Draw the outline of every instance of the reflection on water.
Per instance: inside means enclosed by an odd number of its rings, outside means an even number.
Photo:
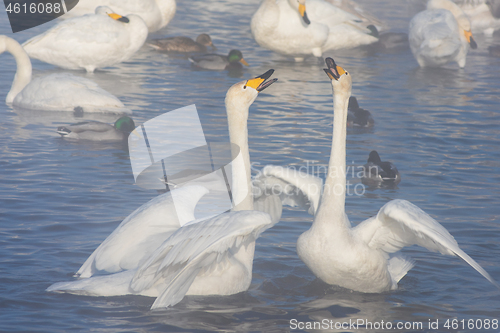
[[[316,279],[296,255],[295,244],[299,235],[310,227],[312,217],[300,209],[286,208],[280,223],[263,234],[257,242],[252,285],[248,292],[226,297],[187,297],[172,309],[149,311],[153,298],[134,296],[112,297],[91,297],[45,293],[45,289],[54,282],[71,280],[82,263],[127,215],[158,193],[135,186],[126,146],[118,145],[63,141],[55,131],[57,126],[81,121],[72,114],[16,110],[0,105],[0,252],[0,319],[2,331],[32,331],[65,332],[72,330],[111,332],[257,331],[274,332],[290,331],[290,319],[303,321],[364,319],[374,321],[418,321],[498,317],[500,295],[486,280],[457,258],[446,257],[415,247],[403,251],[417,261],[416,265],[401,282],[399,290],[380,294],[362,294],[327,285]],[[373,215],[390,199],[404,198],[412,201],[434,217],[450,231],[468,254],[479,262],[496,280],[500,281],[499,209],[500,128],[499,95],[500,59],[488,56],[488,46],[500,43],[500,35],[486,37],[481,34],[476,37],[479,48],[469,52],[465,69],[461,70],[451,65],[441,69],[420,69],[409,49],[385,52],[364,49],[342,50],[327,53],[353,75],[353,94],[375,119],[375,126],[368,130],[349,129],[347,140],[347,165],[358,166],[365,164],[369,151],[375,150],[396,165],[403,180],[394,188],[365,188],[363,194],[346,198],[346,211],[353,225]],[[210,34],[221,55],[237,47],[251,65],[234,77],[230,73],[194,70],[189,61],[157,52],[146,46],[131,60],[89,75],[77,71],[71,73],[94,80],[134,111],[133,117],[137,126],[163,113],[196,103],[207,142],[227,142],[228,136],[224,99],[227,89],[236,82],[253,77],[273,68],[279,81],[261,94],[249,111],[249,143],[252,162],[261,167],[267,164],[300,166],[309,165],[323,171],[329,160],[333,118],[331,86],[322,70],[323,64],[312,58],[301,64],[286,61],[278,55],[259,47],[251,37],[249,25],[251,15],[260,4],[241,0],[199,1],[178,2],[178,12],[170,25],[149,37]],[[391,32],[405,32],[416,7],[407,2],[358,0],[367,10],[383,20]],[[13,58],[2,54],[0,88],[4,97],[9,90],[15,71]],[[3,17],[0,29],[21,42],[47,29],[52,23],[13,35]],[[34,60],[34,75],[44,75],[62,70]],[[114,123],[115,117],[96,115],[96,120]],[[349,175],[352,184],[362,184],[358,177]]]

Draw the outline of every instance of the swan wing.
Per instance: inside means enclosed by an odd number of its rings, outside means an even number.
[[[255,177],[254,183],[254,187],[258,188],[257,192],[264,194],[269,193],[279,195],[283,204],[293,207],[297,206],[308,210],[309,214],[314,215],[319,205],[323,185],[323,181],[321,178],[311,175],[299,170],[278,166],[268,165],[262,169],[261,173]],[[259,198],[259,193],[255,196]]]
[[[98,271],[112,273],[137,268],[141,262],[157,249],[162,243],[167,238],[184,223],[194,219],[194,209],[199,199],[209,191],[201,186],[186,186],[161,195],[151,200],[137,209],[121,222],[119,226],[106,238],[85,262],[78,271],[76,275],[80,277],[90,277]],[[172,194],[175,190],[175,205]]]
[[[457,242],[451,234],[440,224],[417,206],[405,200],[393,200],[384,205],[376,216],[369,219],[361,223],[356,227],[353,230],[357,237],[363,240],[367,245],[373,249],[378,249],[388,253],[393,253],[406,246],[417,245],[424,247],[431,251],[440,253],[446,255],[451,255],[458,256],[471,266],[498,288],[500,287],[482,267],[473,259],[460,249]]]
[[[189,224],[179,229],[156,250],[139,268],[131,283],[131,288],[136,292],[148,289],[158,284],[165,286],[151,308],[166,307],[178,303],[186,294],[197,275],[201,272],[205,272],[222,267],[228,264],[228,259],[242,247],[247,245],[251,242],[255,241],[262,232],[273,225],[270,216],[266,213],[254,211],[240,211],[223,214],[196,224]]]

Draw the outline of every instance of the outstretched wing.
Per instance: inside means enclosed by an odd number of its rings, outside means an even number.
[[[184,297],[198,273],[226,269],[232,256],[239,251],[241,247],[248,246],[257,239],[262,232],[273,225],[270,216],[266,213],[255,211],[239,211],[227,213],[195,224],[189,224],[179,229],[154,252],[139,268],[131,283],[131,287],[136,293],[154,287],[163,289],[153,305],[152,309],[176,304]]]
[[[388,253],[393,253],[406,246],[417,245],[424,247],[431,251],[438,252],[445,255],[454,255],[461,258],[498,288],[500,287],[484,269],[474,260],[459,248],[458,244],[451,234],[440,224],[417,206],[405,200],[393,200],[383,206],[377,215],[361,223],[352,230],[357,236],[365,241],[368,246],[374,249],[378,249]]]
[[[183,224],[194,219],[194,210],[197,203],[202,196],[209,192],[203,186],[186,186],[161,195],[151,200],[137,209],[121,222],[119,226],[105,239],[80,268],[76,275],[83,278],[91,276],[99,271],[111,273],[137,268],[140,262],[146,258],[158,248],[162,243],[166,239]],[[175,204],[172,195],[173,191],[175,191]]]
[[[261,173],[254,178],[254,198],[257,199],[262,195],[269,194],[278,195],[281,199],[283,204],[293,207],[298,206],[308,210],[309,214],[314,215],[318,207],[323,187],[323,179],[294,169],[278,166],[268,165],[262,169]]]

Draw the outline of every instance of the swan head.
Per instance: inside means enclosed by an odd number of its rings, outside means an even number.
[[[107,15],[113,19],[124,23],[129,23],[129,19],[114,12],[110,7],[104,6],[100,6],[96,8],[95,13],[95,14],[100,15]]]
[[[271,77],[275,70],[271,69],[266,72],[258,77],[237,83],[232,86],[227,92],[225,101],[227,110],[241,110],[243,105],[247,110],[257,97],[258,93],[262,91],[271,85],[279,79],[275,78],[268,81],[265,81]]]
[[[306,0],[288,0],[289,3],[291,7],[296,9],[300,15],[305,24],[308,25],[311,23],[309,19],[308,18],[306,11]]]
[[[455,3],[449,0],[430,0],[427,5],[427,9],[445,9],[449,11],[454,15],[461,30],[463,35],[469,44],[472,49],[477,49],[477,44],[474,39],[472,35],[471,28],[471,24],[469,19],[461,8]]]
[[[351,75],[344,69],[336,64],[332,58],[326,58],[325,61],[328,68],[324,70],[325,72],[331,80],[333,88],[336,92],[347,92],[349,97],[351,92],[352,82]]]

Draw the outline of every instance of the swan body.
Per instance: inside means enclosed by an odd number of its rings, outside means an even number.
[[[104,112],[132,114],[131,110],[125,107],[119,99],[102,89],[94,81],[64,73],[53,74],[36,78],[32,80],[32,66],[28,55],[19,43],[13,39],[6,36],[0,36],[0,54],[6,51],[13,55],[17,64],[17,71],[10,90],[6,98],[6,103],[24,109],[55,111],[69,111],[73,112],[75,108],[80,108],[85,112]]]
[[[412,53],[421,67],[439,67],[451,62],[456,62],[462,69],[466,64],[466,56],[470,47],[477,48],[477,45],[472,36],[470,22],[466,15],[456,4],[449,0],[430,0],[427,5],[427,9],[419,13],[412,18],[409,27],[409,40]]]
[[[207,52],[207,48],[210,46],[213,50],[215,48],[209,35],[207,34],[200,34],[195,41],[188,37],[174,37],[159,39],[151,40],[148,45],[160,51],[168,52],[183,53],[202,53]]]
[[[364,109],[360,108],[356,98],[352,95],[349,100],[348,108],[347,125],[349,127],[371,127],[375,124],[372,116],[370,112]]]
[[[394,185],[398,184],[402,180],[399,172],[395,165],[390,162],[382,162],[379,155],[376,150],[370,151],[369,157],[367,163],[363,167],[363,175],[364,175],[362,179],[363,183],[371,184],[376,183],[382,183]]]
[[[373,34],[376,29],[371,30],[359,22],[358,17],[322,0],[264,0],[259,8],[252,18],[251,25],[251,30],[255,40],[261,46],[287,56],[294,57],[297,62],[306,57],[312,55],[316,57],[321,57],[323,52],[330,50],[354,47],[373,43],[378,40]]]
[[[122,142],[127,140],[129,134],[135,129],[135,125],[132,119],[126,116],[120,118],[112,125],[96,121],[91,121],[83,122],[71,125],[63,126],[58,127],[57,132],[62,137],[66,139],[76,140],[99,141],[113,141]]]
[[[250,163],[247,125],[248,109],[260,92],[277,80],[265,81],[273,74],[271,70],[259,77],[233,85],[227,92],[226,105],[231,143],[239,145],[241,158],[235,158],[236,163],[232,164],[232,197],[235,204],[233,211],[203,220],[195,220],[193,211],[198,202],[208,191],[204,186],[189,185],[163,194],[142,206],[126,218],[104,242],[98,247],[76,273],[81,279],[70,282],[57,283],[49,287],[50,291],[102,296],[133,294],[157,297],[151,309],[175,305],[186,295],[228,295],[247,290],[251,283],[255,241],[262,232],[276,223],[269,214],[253,210],[253,198],[251,192]],[[115,273],[102,276],[93,276],[97,273]]]
[[[215,54],[206,54],[195,56],[191,56],[189,59],[194,66],[205,69],[210,70],[230,70],[241,69],[242,65],[248,66],[248,63],[244,59],[240,50],[231,50],[227,56]]]
[[[352,83],[350,74],[335,63],[330,57],[326,61],[328,67],[325,71],[331,79],[334,93],[334,127],[329,169],[320,203],[311,228],[300,236],[297,242],[297,252],[300,258],[318,278],[329,284],[336,285],[356,291],[368,293],[376,293],[396,289],[399,281],[413,266],[413,261],[398,253],[401,248],[415,244],[442,254],[460,257],[493,284],[500,288],[487,272],[476,262],[460,249],[456,241],[445,228],[418,207],[405,200],[393,200],[384,205],[376,216],[370,218],[353,228],[345,213],[345,197],[346,179],[345,175],[335,170],[346,170],[346,131],[347,109]]]
[[[109,6],[118,13],[121,13],[125,15],[135,14],[141,17],[147,25],[149,32],[155,32],[166,26],[174,16],[176,11],[176,0],[80,0],[74,8],[62,17],[73,17],[80,16],[94,12],[95,8],[99,6]]]
[[[494,32],[500,28],[500,3],[495,0],[464,0],[457,3],[464,12],[470,19],[472,28],[473,30],[483,32],[487,36],[492,36]]]
[[[107,67],[130,59],[143,45],[148,35],[147,27],[144,22],[139,16],[132,14],[127,17],[123,17],[115,13],[108,7],[101,6],[96,9],[96,13],[73,18],[61,22],[44,33],[34,37],[25,42],[23,46],[30,57],[67,69],[84,69],[88,72],[92,72],[97,68]]]

